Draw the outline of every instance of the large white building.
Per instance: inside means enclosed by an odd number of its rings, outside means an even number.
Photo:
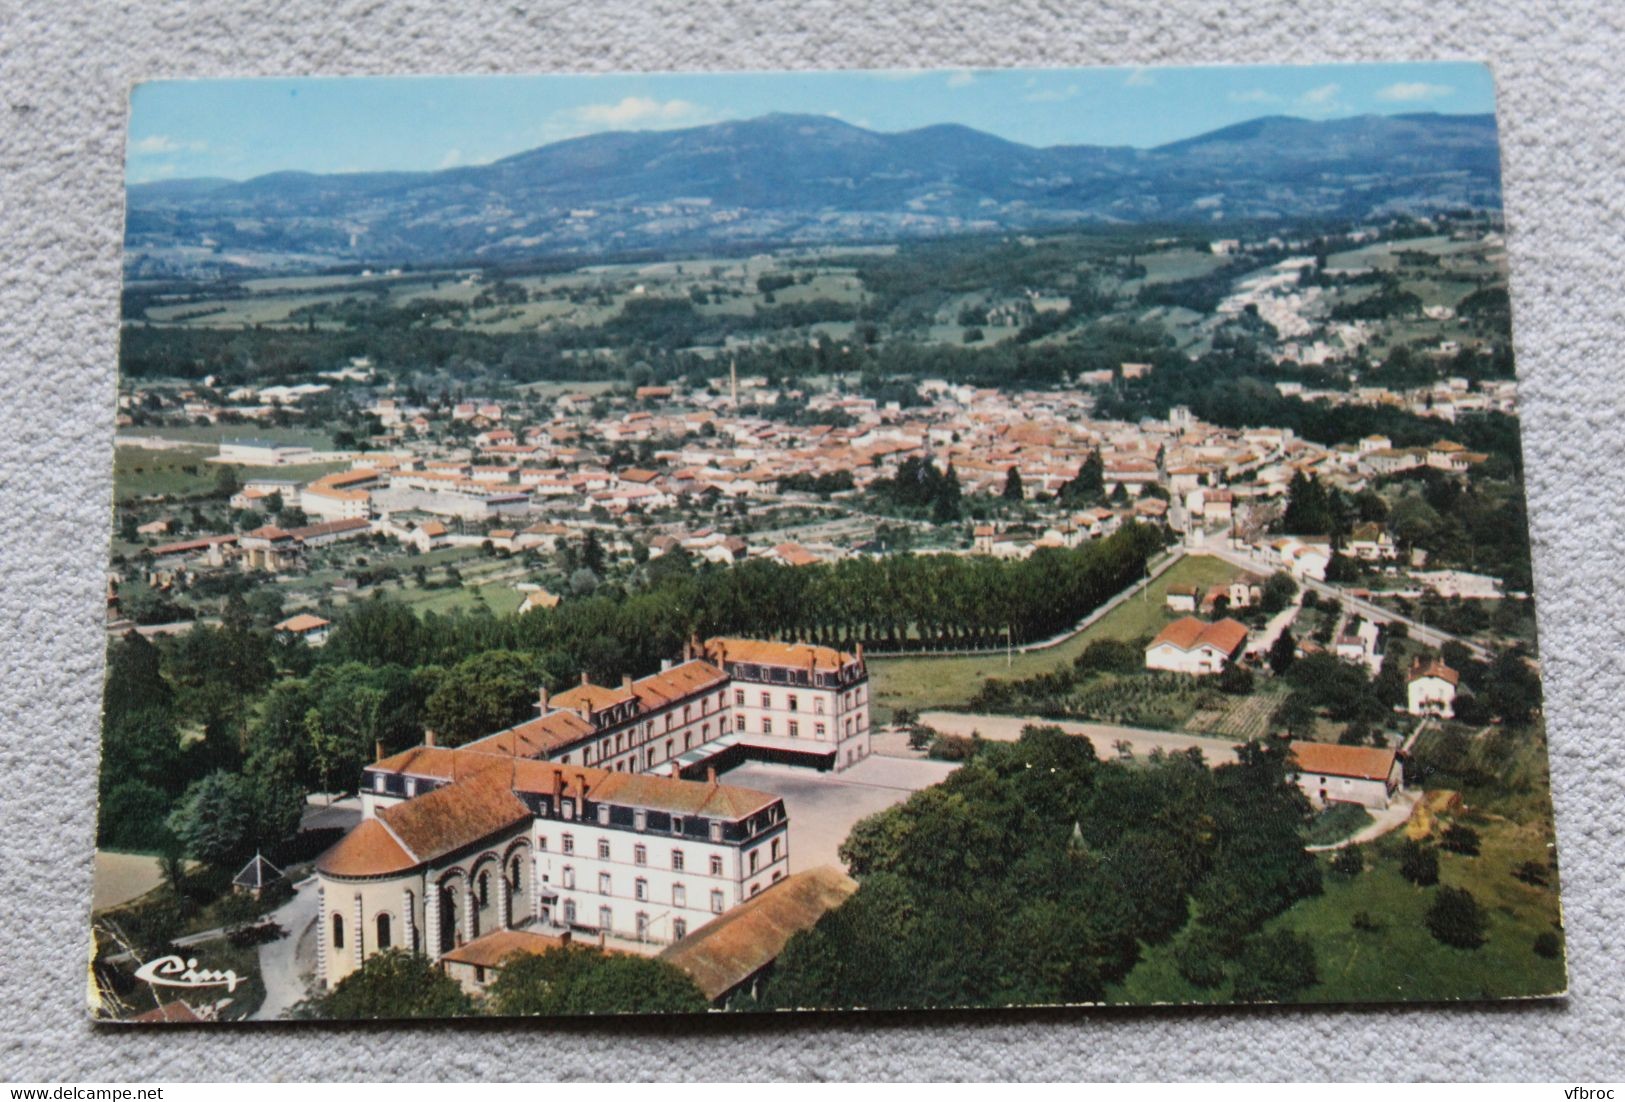
[[[1437,659],[1426,661],[1419,658],[1413,664],[1408,674],[1407,695],[1408,712],[1413,715],[1434,715],[1446,718],[1452,718],[1459,677],[1459,673]]]
[[[1321,807],[1340,802],[1353,803],[1377,810],[1387,809],[1392,798],[1403,786],[1403,771],[1395,750],[1293,740],[1291,744],[1292,766],[1290,776],[1314,806]]]
[[[404,946],[434,958],[494,930],[529,929],[546,935],[571,931],[663,944],[677,940],[789,874],[785,809],[777,796],[716,783],[716,771],[749,758],[839,771],[869,755],[868,676],[862,656],[827,647],[715,637],[655,674],[610,689],[586,681],[558,694],[539,693],[537,717],[454,749],[438,746],[432,731],[423,745],[376,761],[363,772],[361,823],[318,861],[322,906],[319,975],[331,986],[379,949]]]
[[[1186,616],[1166,626],[1145,649],[1145,668],[1196,675],[1218,674],[1244,650],[1248,636],[1247,627],[1238,621],[1228,618],[1209,623],[1192,616]]]

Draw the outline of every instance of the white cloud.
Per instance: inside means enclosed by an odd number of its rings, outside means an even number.
[[[1329,83],[1309,90],[1300,95],[1299,100],[1300,104],[1312,106],[1329,104],[1334,101],[1341,89],[1338,83]]]
[[[1155,85],[1155,77],[1151,70],[1143,67],[1133,69],[1124,82],[1124,87],[1149,87]]]
[[[1275,94],[1260,88],[1255,88],[1250,90],[1229,92],[1227,97],[1231,103],[1246,104],[1269,104],[1281,102],[1281,97]]]
[[[455,147],[447,151],[439,163],[438,167],[442,169],[450,168],[458,166],[464,163],[462,150]]]
[[[705,113],[698,105],[679,99],[660,101],[645,97],[629,96],[614,104],[592,104],[573,109],[574,116],[584,124],[611,127],[623,127],[637,124],[672,125],[696,119]]]
[[[1442,98],[1450,95],[1456,90],[1449,85],[1420,82],[1401,82],[1386,86],[1376,93],[1376,99],[1397,102],[1406,102]]]
[[[153,135],[136,141],[131,146],[131,152],[140,155],[160,155],[186,151],[193,152],[200,152],[207,148],[207,143],[203,141],[182,141],[167,135]]]
[[[1057,89],[1048,89],[1032,92],[1023,97],[1025,101],[1034,103],[1055,102],[1063,102],[1075,98],[1081,90],[1077,84],[1070,84],[1063,88]]]
[[[952,74],[947,81],[947,86],[951,88],[959,88],[966,87],[974,83],[976,78],[973,73],[966,71],[960,71]]]

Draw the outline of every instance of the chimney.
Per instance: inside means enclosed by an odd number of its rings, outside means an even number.
[[[587,779],[584,773],[577,773],[578,797],[576,808],[576,818],[582,820],[585,816],[585,802],[588,791]]]
[[[555,768],[552,770],[554,790],[555,795],[562,795],[564,791],[563,769]]]
[[[707,770],[707,783],[714,788],[718,786],[718,779],[716,769],[710,766]]]
[[[589,680],[587,672],[583,670],[580,674],[580,682],[581,686],[586,686],[589,684]]]
[[[381,761],[385,756],[385,749],[383,739],[375,739],[375,761]]]
[[[434,730],[426,727],[424,731],[423,744],[426,747],[436,747],[436,734]]]
[[[662,658],[660,666],[661,672],[669,671],[672,667],[673,663],[672,659],[668,658]]]
[[[630,693],[633,688],[633,677],[629,674],[623,674],[622,683],[622,688],[623,692]]]
[[[548,713],[549,707],[549,693],[545,685],[539,688],[536,708],[539,716],[544,716]]]

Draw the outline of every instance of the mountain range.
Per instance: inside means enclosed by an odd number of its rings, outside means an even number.
[[[434,171],[327,174],[280,172],[245,180],[183,179],[128,186],[125,262],[133,275],[196,273],[213,268],[451,262],[861,240],[1112,223],[1216,223],[1310,217],[1355,218],[1500,204],[1499,152],[1493,115],[1412,114],[1315,121],[1279,116],[1263,117],[1158,147],[1027,146],[956,124],[883,134],[823,116],[776,114],[679,130],[600,133],[550,144],[487,164]]]

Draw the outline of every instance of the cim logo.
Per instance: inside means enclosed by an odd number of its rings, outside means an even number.
[[[223,986],[233,992],[242,979],[233,970],[218,971],[198,968],[197,958],[182,959],[179,955],[169,955],[149,961],[136,971],[135,978],[155,985],[183,988],[201,988]]]

